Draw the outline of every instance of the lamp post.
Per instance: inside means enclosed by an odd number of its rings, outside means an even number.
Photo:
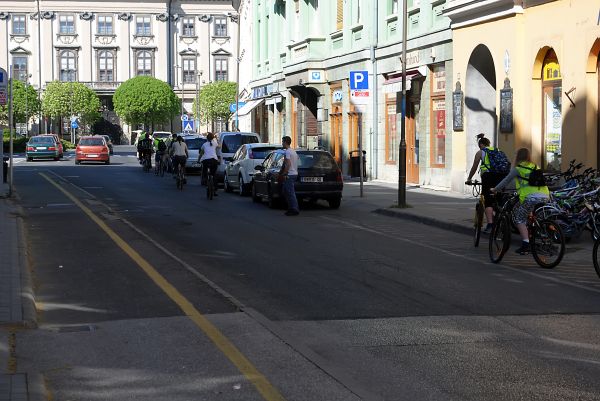
[[[75,136],[76,134],[73,127],[73,108],[74,86],[74,80],[73,75],[76,71],[72,69],[65,70],[67,71],[70,88],[70,120],[69,118],[70,135],[71,143],[75,143]]]
[[[199,134],[200,132],[200,126],[199,99],[199,90],[202,74],[203,76],[203,70],[199,70],[196,76],[196,94],[195,103],[196,101],[195,110],[195,115],[196,133]]]
[[[29,129],[28,122],[29,124],[28,103],[28,94],[29,80],[32,76],[31,72],[30,74],[27,74],[24,78],[25,89],[25,93],[24,98],[25,96],[25,115],[26,133],[26,137],[29,137]],[[23,78],[23,74],[21,74],[22,79]]]
[[[398,199],[398,206],[402,208],[406,207],[406,140],[405,136],[406,124],[405,117],[406,119],[406,65],[407,59],[406,55],[407,47],[407,0],[403,0],[403,7],[402,11],[403,17],[402,50],[402,88],[401,111],[401,138],[399,148],[399,176]]]
[[[184,112],[184,87],[183,70],[183,66],[175,65],[176,72],[180,70],[181,81],[177,80],[175,81],[180,82],[181,96],[180,116],[183,116]],[[180,132],[183,132],[183,120],[181,120],[181,128]]]
[[[228,14],[228,16],[233,23],[237,23],[236,56],[236,101],[235,126],[237,131],[239,131],[239,95],[240,89],[239,85],[240,79],[239,75],[240,71],[240,64],[241,60],[240,49],[240,38],[241,24],[241,20],[239,12],[236,14]]]

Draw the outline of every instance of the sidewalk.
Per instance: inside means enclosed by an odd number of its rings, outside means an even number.
[[[13,200],[7,198],[8,185],[0,181],[0,401],[42,400],[44,396],[43,383],[41,376],[22,373],[15,369],[15,357],[13,353],[15,331],[22,328],[35,327],[35,309],[30,278],[26,263],[26,245],[23,237],[18,209]]]

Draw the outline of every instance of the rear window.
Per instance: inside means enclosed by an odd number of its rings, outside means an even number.
[[[263,159],[267,157],[269,153],[270,153],[275,150],[280,149],[280,147],[254,147],[250,149],[252,153],[252,158],[257,159]]]
[[[156,139],[166,139],[171,137],[172,135],[168,133],[154,133],[153,136]]]
[[[55,143],[55,139],[52,137],[32,137],[31,139],[30,137],[29,143],[33,144],[37,144],[42,143],[47,144],[49,143],[53,144]]]
[[[192,138],[188,139],[185,139],[185,142],[189,150],[199,150],[203,144],[207,141],[205,138]]]
[[[221,146],[222,146],[222,153],[234,153],[238,150],[241,145],[245,144],[258,143],[259,141],[257,137],[253,135],[246,135],[238,134],[236,135],[227,135],[223,138]]]
[[[82,138],[79,143],[79,145],[84,146],[103,146],[104,144],[104,140],[100,138]]]
[[[313,153],[298,153],[299,158],[298,167],[301,168],[306,168],[323,169],[332,170],[337,169],[336,162],[330,154],[323,152],[317,152]]]

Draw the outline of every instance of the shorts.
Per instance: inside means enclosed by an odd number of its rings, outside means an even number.
[[[482,192],[484,196],[484,201],[485,207],[492,207],[494,202],[494,195],[489,191],[496,186],[506,177],[506,173],[489,172],[485,172],[481,174],[482,188]]]
[[[517,224],[524,224],[527,222],[529,214],[534,210],[535,206],[541,203],[547,203],[549,199],[541,195],[531,195],[526,197],[523,203],[518,203],[515,207],[513,211],[513,221]]]

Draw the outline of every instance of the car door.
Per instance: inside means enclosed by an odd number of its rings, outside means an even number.
[[[237,186],[237,173],[236,162],[239,158],[240,153],[242,148],[239,148],[235,153],[233,157],[232,158],[231,162],[227,163],[225,170],[225,171],[227,175],[228,182],[232,185]]]
[[[236,187],[239,187],[239,176],[241,164],[246,157],[247,152],[247,148],[244,144],[238,150],[232,162],[232,167],[231,172],[233,176],[231,181],[234,182]]]
[[[279,181],[278,183],[279,174],[283,166],[284,160],[284,154],[281,152],[275,152],[271,155],[273,155],[273,159],[266,173],[266,179],[269,184],[272,188],[275,194],[279,189]]]
[[[256,189],[256,193],[259,195],[266,195],[268,186],[267,178],[267,174],[272,163],[274,158],[274,152],[266,158],[262,164],[262,170],[256,170],[254,177],[254,185]]]

